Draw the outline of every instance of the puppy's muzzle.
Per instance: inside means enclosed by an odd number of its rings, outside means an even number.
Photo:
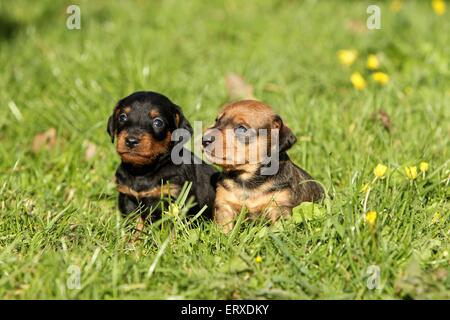
[[[205,148],[210,145],[210,144],[214,142],[215,138],[214,136],[206,134],[202,138],[202,144],[204,148]]]
[[[132,136],[128,136],[130,137],[126,137],[125,142],[126,146],[131,149],[139,145],[140,141],[140,139],[136,137]]]

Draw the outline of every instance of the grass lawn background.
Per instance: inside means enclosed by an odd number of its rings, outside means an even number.
[[[449,234],[450,41],[450,11],[439,17],[432,9],[430,1],[405,1],[399,11],[394,11],[390,1],[378,1],[382,15],[382,29],[369,31],[366,27],[368,1],[139,1],[133,2],[81,1],[81,30],[66,29],[68,1],[4,1],[0,2],[0,226],[0,297],[9,299],[42,298],[80,298],[293,299],[450,298]],[[170,224],[146,228],[145,240],[134,244],[128,243],[134,223],[121,218],[117,209],[113,176],[119,160],[106,133],[106,122],[116,101],[136,90],[152,90],[164,93],[181,106],[190,121],[212,122],[220,106],[228,100],[224,76],[231,71],[241,75],[253,86],[255,96],[273,106],[300,139],[289,153],[292,159],[324,184],[331,198],[322,206],[323,217],[284,225],[284,230],[245,224],[231,236],[223,236],[210,222],[194,223],[177,222],[170,238]],[[379,162],[389,167],[386,177],[372,183],[365,209],[378,212],[374,226],[365,222],[364,200],[366,195],[360,188],[374,179],[373,169]],[[381,62],[380,70],[390,75],[390,82],[383,87],[372,80],[365,64],[369,53],[377,54]],[[341,48],[358,50],[358,58],[352,66],[341,66],[336,54]],[[51,128],[56,128],[56,143],[33,148],[33,139]],[[417,166],[422,161],[429,162],[429,170],[412,181],[406,178],[404,166]],[[350,81],[351,73],[359,71],[368,82],[365,90],[355,90]],[[380,268],[380,288],[368,289],[372,267]],[[71,278],[78,269],[81,277],[80,289],[71,289]],[[387,113],[391,126],[390,133],[380,116],[380,109]]]

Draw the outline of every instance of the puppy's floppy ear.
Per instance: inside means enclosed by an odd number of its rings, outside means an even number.
[[[191,125],[182,112],[180,107],[178,106],[176,106],[174,116],[175,124],[177,129],[184,129],[186,130],[190,133],[191,137],[193,133],[193,129]]]
[[[118,106],[115,106],[114,109],[113,114],[109,117],[107,127],[107,131],[111,138],[112,143],[114,143],[116,128],[116,123],[115,116]]]
[[[176,105],[174,105],[175,109],[175,112],[173,112],[174,120],[176,129],[175,130],[175,134],[171,137],[175,138],[175,145],[179,144],[183,145],[187,143],[191,138],[193,135],[193,129],[192,127],[182,112],[180,107]],[[183,129],[188,131],[188,135],[186,135],[186,132],[182,132],[176,131],[178,129]]]
[[[296,143],[297,139],[293,133],[292,133],[291,129],[286,126],[279,115],[276,115],[273,122],[273,126],[275,129],[279,129],[279,152],[283,152],[289,149]]]

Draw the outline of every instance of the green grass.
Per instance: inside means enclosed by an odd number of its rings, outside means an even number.
[[[450,42],[450,11],[440,17],[433,12],[429,1],[407,1],[398,13],[389,10],[389,2],[378,1],[382,10],[382,30],[365,30],[366,7],[374,1],[221,1],[105,2],[81,1],[81,30],[66,30],[66,1],[5,1],[0,3],[0,194],[0,297],[10,299],[44,298],[79,299],[140,298],[232,299],[353,299],[450,298],[449,237]],[[324,184],[331,198],[321,208],[324,216],[270,229],[260,225],[242,224],[231,237],[222,235],[212,223],[171,218],[160,226],[146,226],[144,240],[130,245],[133,222],[122,219],[117,210],[113,176],[119,160],[106,133],[106,122],[116,101],[134,91],[144,89],[162,92],[182,107],[189,119],[211,123],[221,105],[228,100],[224,77],[229,71],[241,74],[254,88],[255,96],[275,107],[300,140],[290,152],[292,159]],[[390,167],[386,179],[374,182],[365,209],[379,212],[374,228],[363,221],[365,194],[359,191],[364,184],[373,180],[373,168],[380,162]],[[381,68],[392,80],[383,88],[372,81],[364,64],[369,53],[377,53],[381,59]],[[33,137],[51,128],[58,130],[56,144],[48,150],[32,151]],[[418,165],[422,160],[430,163],[430,170],[412,182],[405,177],[404,165]],[[340,49],[357,49],[360,55],[350,68],[340,65],[335,54]],[[373,290],[367,288],[367,269],[372,265],[380,267],[382,288]],[[360,71],[369,83],[365,90],[355,91],[349,80],[352,71]],[[376,115],[381,108],[389,115],[393,130],[388,133]],[[73,268],[81,270],[80,290],[68,288]],[[87,161],[84,153],[89,142],[97,145],[95,156]],[[438,211],[442,218],[433,219]]]

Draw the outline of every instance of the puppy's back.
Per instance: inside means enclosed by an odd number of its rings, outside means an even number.
[[[302,202],[318,202],[324,198],[324,191],[321,185],[315,181],[315,179],[307,172],[303,169],[298,166],[290,160],[287,154],[284,154],[282,163],[281,174],[290,184],[293,189],[296,201],[296,206]]]

